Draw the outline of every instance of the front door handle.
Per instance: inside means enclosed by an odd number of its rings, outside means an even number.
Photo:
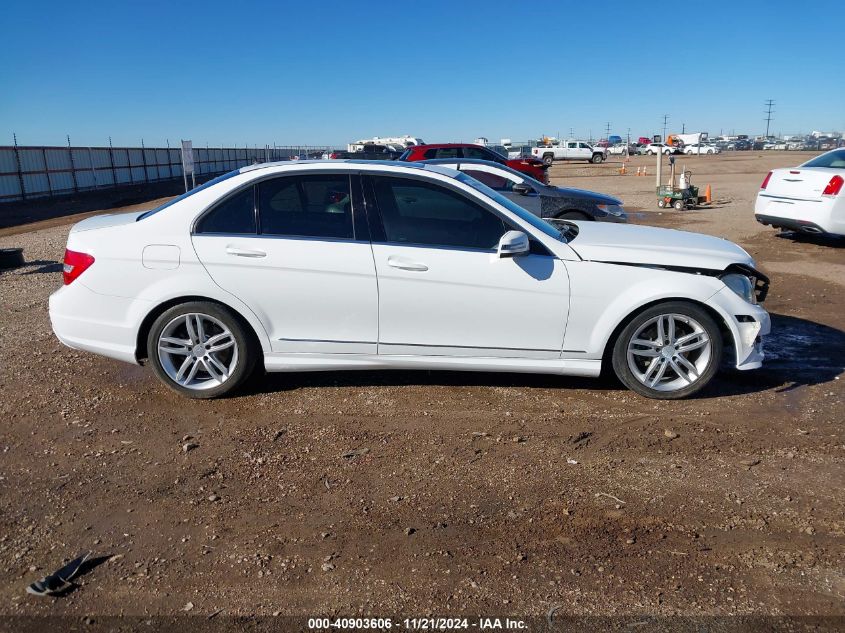
[[[423,272],[428,270],[428,266],[422,263],[409,260],[401,257],[392,256],[387,259],[388,266],[403,270]]]
[[[264,251],[251,249],[245,249],[228,246],[226,248],[226,253],[230,255],[243,257],[260,258],[264,257],[268,254]]]

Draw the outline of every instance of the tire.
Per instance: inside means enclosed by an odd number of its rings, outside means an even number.
[[[5,269],[11,269],[23,266],[24,265],[23,248],[2,248],[0,251],[0,270]]]
[[[547,166],[551,166],[553,164],[554,160],[554,155],[552,154],[545,154],[542,159],[543,164]]]
[[[721,362],[723,350],[723,340],[719,327],[705,309],[695,304],[683,301],[667,301],[653,306],[634,316],[621,331],[614,344],[612,355],[612,364],[615,374],[626,387],[643,396],[655,399],[678,399],[688,397],[706,386],[717,372]],[[676,353],[679,339],[685,339],[690,349]],[[665,341],[673,330],[675,343],[672,347]],[[661,342],[657,343],[661,330],[664,335]],[[658,322],[662,322],[662,330],[658,329]],[[669,327],[668,319],[672,319],[672,328]],[[645,342],[638,344],[634,340],[640,340]],[[685,362],[677,361],[680,356]]]
[[[167,310],[156,319],[151,328],[147,340],[148,357],[158,378],[170,389],[188,398],[207,399],[224,396],[236,390],[252,374],[260,353],[260,348],[251,331],[238,315],[221,304],[203,301],[193,301],[177,305]],[[215,340],[220,349],[214,352],[214,341],[209,352],[209,341]],[[162,337],[169,339],[161,345]],[[199,318],[201,328],[196,324]]]
[[[656,155],[654,154],[656,153],[652,150],[647,150],[646,154],[650,156]]]
[[[556,216],[556,219],[561,219],[581,221],[594,221],[594,217],[591,216],[583,212],[574,210],[572,211],[567,211]]]
[[[591,160],[592,164],[599,164],[603,162],[604,158],[602,154],[594,154]]]
[[[677,200],[673,203],[673,207],[677,210],[683,210],[685,206],[683,201],[681,200]]]

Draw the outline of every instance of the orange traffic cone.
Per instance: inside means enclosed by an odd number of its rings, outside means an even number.
[[[711,185],[708,184],[705,190],[705,202],[709,204],[710,203],[712,202],[712,194]]]
[[[619,174],[622,175],[626,175],[627,171],[624,162],[619,170]]]
[[[639,167],[637,167],[636,175],[637,177],[641,176],[641,168]]]
[[[643,171],[642,174],[643,176],[647,176],[647,168],[645,167],[643,167]]]

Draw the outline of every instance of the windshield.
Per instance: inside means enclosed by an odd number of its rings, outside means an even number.
[[[136,222],[155,214],[183,200],[216,184],[239,174],[241,170],[237,169],[230,172],[226,173],[211,180],[198,187],[191,190],[163,204],[144,213],[138,217]]]
[[[845,149],[839,149],[821,155],[803,164],[802,167],[815,167],[830,168],[845,169]]]
[[[471,187],[477,191],[490,198],[516,215],[522,220],[546,235],[565,243],[566,241],[562,233],[550,224],[542,220],[492,189],[466,174],[459,172],[457,180]]]

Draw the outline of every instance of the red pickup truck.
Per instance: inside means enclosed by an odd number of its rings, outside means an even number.
[[[425,160],[449,158],[478,159],[490,161],[505,165],[515,170],[523,173],[543,183],[548,184],[547,166],[541,160],[534,158],[522,158],[510,159],[482,145],[466,143],[451,143],[447,144],[432,144],[418,145],[409,147],[399,160],[412,162]]]

